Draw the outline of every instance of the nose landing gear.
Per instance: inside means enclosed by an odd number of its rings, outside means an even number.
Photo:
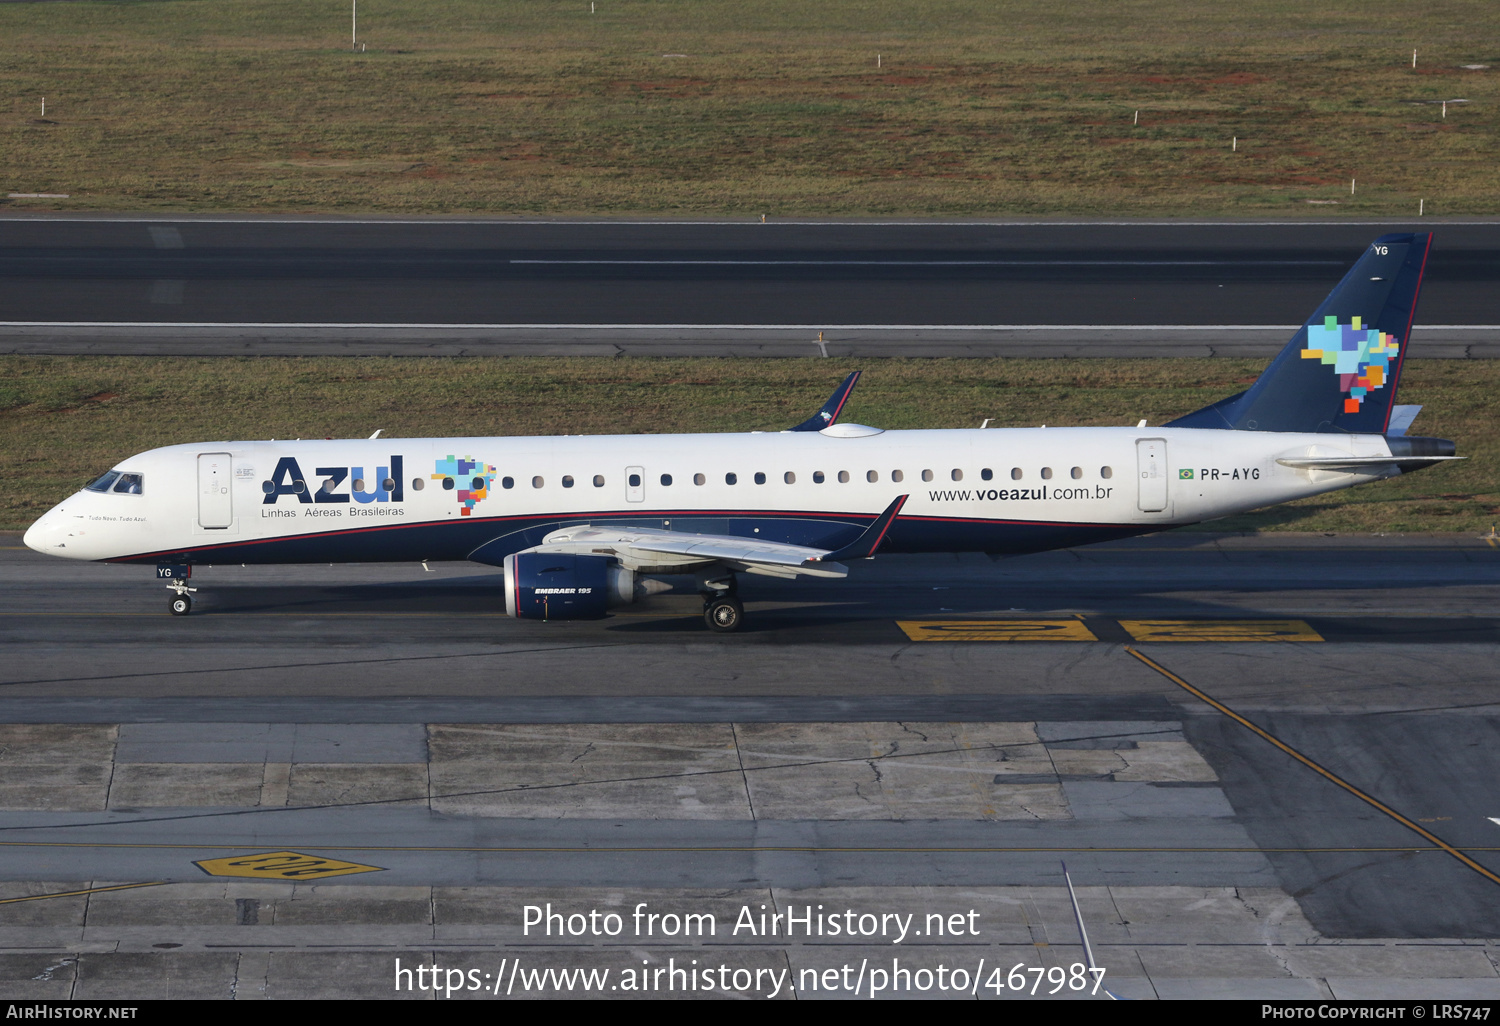
[[[197,589],[189,586],[187,582],[191,575],[191,566],[181,565],[160,565],[156,568],[158,579],[169,581],[166,587],[175,593],[169,604],[169,612],[175,616],[189,615],[192,607],[191,593],[196,593]]]

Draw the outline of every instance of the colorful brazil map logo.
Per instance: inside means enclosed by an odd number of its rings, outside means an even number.
[[[1363,328],[1361,316],[1354,316],[1349,325],[1340,325],[1335,316],[1326,316],[1322,325],[1308,325],[1307,347],[1300,352],[1303,359],[1319,359],[1325,365],[1330,365],[1339,376],[1341,390],[1347,394],[1343,409],[1345,413],[1358,413],[1365,397],[1371,390],[1383,387],[1390,376],[1390,363],[1400,353],[1396,337],[1373,328]]]
[[[496,472],[495,467],[468,457],[458,458],[451,455],[435,461],[435,472],[430,477],[435,480],[454,479],[457,489],[457,497],[460,503],[462,516],[469,516],[477,503],[488,497]]]

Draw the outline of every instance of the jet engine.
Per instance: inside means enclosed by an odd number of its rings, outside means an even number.
[[[506,556],[503,563],[507,615],[519,618],[547,620],[595,619],[604,617],[608,608],[630,603],[646,595],[670,589],[666,582],[638,579],[633,571],[620,567],[606,556],[559,553],[520,552]]]

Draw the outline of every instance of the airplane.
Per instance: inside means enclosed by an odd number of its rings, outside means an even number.
[[[745,623],[737,576],[845,578],[849,562],[892,552],[1030,553],[1160,531],[1404,474],[1458,458],[1453,441],[1406,434],[1420,407],[1394,405],[1431,241],[1431,234],[1389,234],[1377,239],[1249,389],[1157,427],[885,430],[838,420],[860,373],[851,373],[814,417],[784,432],[604,436],[413,438],[214,442],[160,447],[126,459],[42,516],[24,535],[25,545],[49,555],[111,563],[152,564],[171,592],[170,613],[190,613],[194,565],[468,560],[502,568],[507,614],[526,620],[591,619],[670,586],[659,576],[694,575],[710,631],[733,632]]]

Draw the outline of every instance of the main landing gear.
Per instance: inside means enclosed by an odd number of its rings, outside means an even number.
[[[731,573],[717,578],[700,578],[699,583],[704,596],[704,621],[709,630],[719,633],[731,633],[739,630],[744,622],[744,608],[736,593],[737,589],[735,576]]]
[[[169,603],[170,613],[175,616],[183,616],[191,613],[192,603],[190,593],[196,593],[197,589],[189,586],[187,582],[191,576],[191,566],[169,565],[158,565],[157,570],[157,577],[168,582],[165,586],[175,593]]]

